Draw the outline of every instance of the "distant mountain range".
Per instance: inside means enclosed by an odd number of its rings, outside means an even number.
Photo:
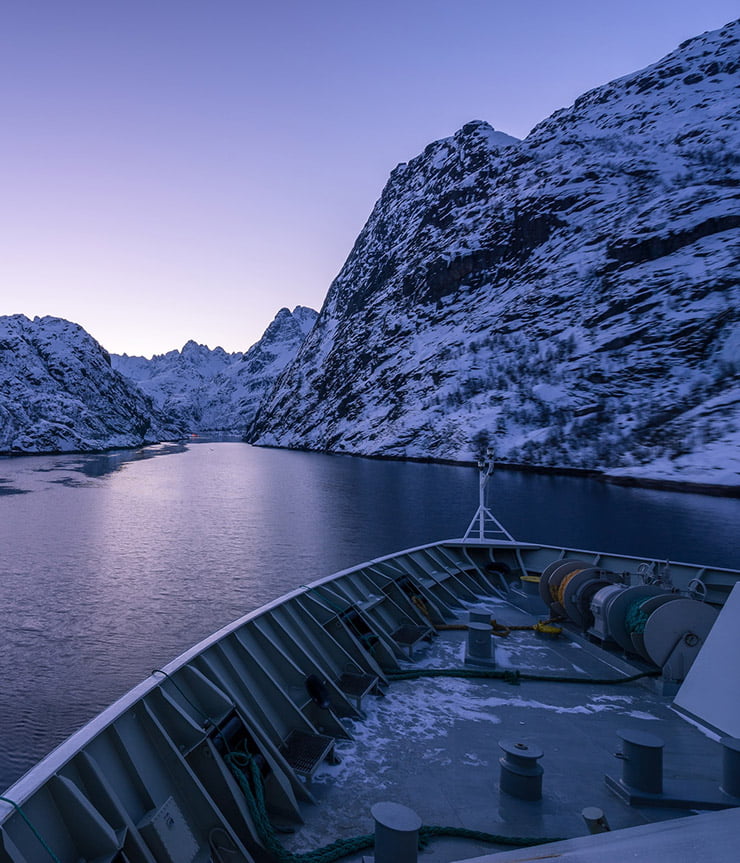
[[[297,306],[291,313],[286,307],[280,310],[259,341],[244,353],[227,353],[220,347],[213,349],[189,341],[180,352],[176,350],[148,359],[115,354],[111,355],[112,367],[137,384],[157,406],[173,417],[181,425],[193,431],[236,431],[243,434],[252,421],[260,403],[284,368],[296,355],[300,346],[316,320],[318,313],[309,307]]]
[[[78,325],[55,317],[0,316],[0,453],[69,452],[131,447],[179,438],[191,431],[228,431],[243,434],[253,418],[258,404],[295,353],[318,316],[314,310],[300,306],[292,311],[281,309],[258,342],[244,353],[227,354],[220,346],[212,350],[190,341],[181,349],[151,358],[110,355]]]
[[[604,470],[616,477],[649,477],[740,486],[740,99],[740,21],[693,39],[648,68],[594,89],[541,123],[521,142],[476,120],[395,169],[318,314],[309,309],[281,310],[259,343],[241,355],[194,344],[151,359],[115,355],[107,366],[104,351],[90,338],[91,379],[105,392],[124,386],[132,417],[129,432],[117,421],[122,409],[82,386],[82,371],[48,357],[49,344],[68,361],[59,341],[81,344],[79,327],[50,319],[5,318],[0,399],[0,450],[13,451],[112,445],[109,441],[155,439],[167,430],[246,429],[253,443],[367,455],[469,460],[490,445],[508,462]],[[117,418],[106,437],[109,410]],[[87,428],[98,411],[100,428]]]

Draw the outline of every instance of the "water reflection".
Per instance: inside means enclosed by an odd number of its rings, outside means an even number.
[[[299,585],[357,563],[410,546],[461,535],[478,505],[477,471],[459,466],[394,462],[255,448],[239,443],[198,439],[197,445],[177,444],[97,455],[45,456],[0,460],[0,605],[3,609],[3,649],[0,653],[0,790],[88,718],[181,651],[233,619]],[[581,478],[542,476],[501,471],[493,478],[490,508],[518,539],[740,568],[736,529],[740,516],[740,500],[612,486]]]
[[[11,485],[9,485],[10,481],[9,479],[0,478],[0,496],[4,495],[8,495],[21,494],[27,493],[27,490],[18,488]]]
[[[89,479],[98,479],[120,471],[129,464],[168,455],[183,454],[187,449],[187,442],[169,442],[136,449],[115,450],[102,453],[59,455],[34,455],[0,456],[0,495],[23,493],[39,489],[38,480],[74,487],[88,484],[78,478],[80,474]],[[18,487],[24,485],[32,487]]]
[[[120,470],[130,463],[168,455],[180,454],[186,451],[186,444],[182,442],[166,443],[135,450],[122,450],[78,456],[78,464],[60,463],[55,469],[78,471],[87,477],[96,478],[103,477]]]

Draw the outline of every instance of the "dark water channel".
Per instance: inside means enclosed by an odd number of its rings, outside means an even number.
[[[0,789],[5,788],[51,748],[138,681],[217,628],[294,587],[370,558],[433,540],[462,535],[477,505],[477,474],[472,468],[380,461],[254,448],[235,442],[204,442],[90,456],[49,456],[0,460],[0,742]],[[592,480],[498,472],[489,503],[517,539],[740,568],[737,528],[740,518],[740,500],[611,486]]]

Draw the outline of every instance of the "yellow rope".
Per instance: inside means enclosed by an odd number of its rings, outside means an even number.
[[[552,625],[550,622],[544,621],[546,622],[539,622],[533,625],[532,629],[536,632],[549,635],[558,635],[562,632],[562,628],[556,625]]]
[[[570,581],[577,575],[583,571],[581,568],[566,575],[560,583],[557,589],[556,597],[555,597],[561,606],[564,604],[564,598],[565,590]]]
[[[528,625],[513,625],[509,626],[500,624],[492,617],[490,624],[492,627],[494,636],[507,637],[512,631],[531,631],[550,634],[558,634],[562,632],[561,627],[554,625],[554,620],[540,621],[534,624]],[[438,624],[434,626],[436,631],[464,631],[468,629],[468,624]]]

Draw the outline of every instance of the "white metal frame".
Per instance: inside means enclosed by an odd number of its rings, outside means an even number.
[[[463,538],[467,541],[483,541],[504,539],[514,543],[513,537],[494,516],[486,504],[486,487],[494,471],[495,462],[493,450],[489,448],[485,456],[478,461],[479,475],[479,506]]]

